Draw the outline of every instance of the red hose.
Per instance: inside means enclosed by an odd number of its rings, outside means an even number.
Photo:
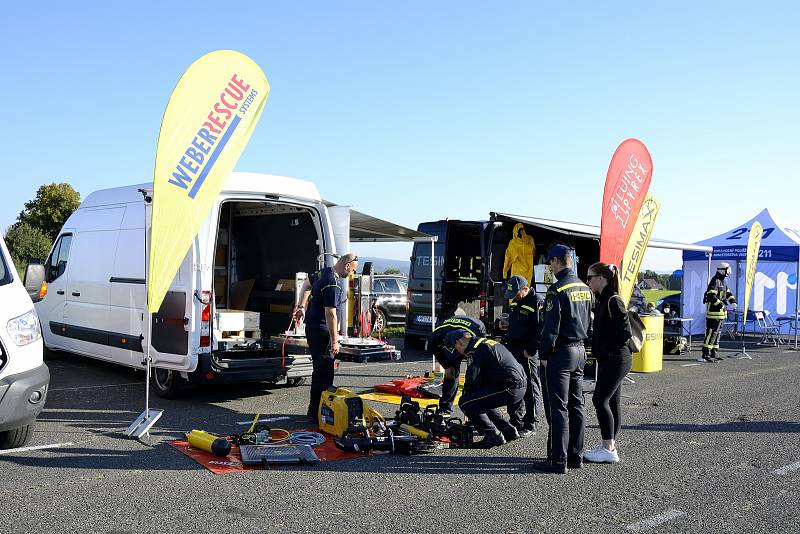
[[[283,371],[285,368],[285,346],[288,339],[288,334],[284,333],[284,340],[281,346],[281,354],[282,356],[281,367]],[[293,305],[291,313],[291,317],[289,325],[287,329],[287,332],[292,329],[292,328],[296,323],[295,313],[296,309],[295,305]]]

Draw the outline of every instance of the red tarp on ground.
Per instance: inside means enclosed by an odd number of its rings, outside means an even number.
[[[423,377],[412,377],[401,379],[394,379],[389,382],[375,385],[374,389],[377,391],[387,393],[399,395],[407,395],[413,398],[431,398],[429,396],[419,392],[418,387],[423,384],[427,384],[431,381]]]
[[[258,470],[269,469],[282,466],[247,466],[242,463],[238,446],[232,444],[232,449],[227,457],[218,457],[190,446],[186,440],[176,440],[169,443],[172,447],[189,457],[215,474],[223,474],[248,470]],[[369,453],[355,453],[342,451],[336,447],[331,436],[326,435],[326,442],[313,448],[315,452],[322,462],[336,461],[369,456]]]

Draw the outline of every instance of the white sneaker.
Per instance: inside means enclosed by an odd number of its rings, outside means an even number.
[[[584,454],[584,460],[593,463],[618,463],[620,460],[617,450],[612,451],[601,447],[599,450],[593,450]]]
[[[603,447],[602,443],[600,444],[597,445],[597,446],[590,450],[585,452],[584,454],[591,453],[595,453],[602,449],[603,449]]]
[[[696,361],[700,363],[706,363],[707,361],[702,356],[698,358],[697,359]]]

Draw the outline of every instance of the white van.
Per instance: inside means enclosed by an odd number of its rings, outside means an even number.
[[[103,190],[90,194],[64,224],[45,264],[43,295],[36,303],[46,347],[144,369],[144,354],[152,335],[151,356],[153,360],[155,392],[163,396],[174,396],[184,380],[196,383],[259,381],[301,383],[312,371],[310,356],[291,354],[274,338],[287,330],[295,299],[294,283],[296,272],[312,272],[330,262],[335,246],[329,214],[314,183],[271,175],[235,172],[231,174],[180,267],[158,313],[152,316],[152,329],[146,318],[145,251],[145,227],[150,228],[152,188],[151,183]],[[235,309],[253,312],[258,324],[245,327],[257,334],[241,343],[224,342],[218,323],[235,304]]]
[[[45,405],[50,376],[48,368],[43,362],[43,350],[39,320],[30,298],[16,275],[16,271],[3,239],[0,236],[0,449],[21,447],[30,439],[34,421]]]

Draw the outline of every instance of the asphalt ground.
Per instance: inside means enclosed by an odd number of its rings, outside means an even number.
[[[352,532],[363,533],[432,532],[800,532],[800,398],[800,354],[781,347],[752,347],[752,360],[727,359],[719,364],[695,364],[697,354],[666,358],[663,372],[635,375],[636,383],[624,385],[624,426],[619,441],[620,465],[587,465],[564,476],[530,472],[529,465],[545,451],[546,430],[542,424],[538,435],[487,451],[449,450],[411,457],[387,455],[301,467],[214,475],[170,447],[167,442],[196,427],[223,434],[240,432],[256,412],[284,418],[285,426],[302,425],[309,387],[265,387],[258,385],[201,388],[180,400],[152,399],[152,405],[165,411],[152,431],[152,446],[122,435],[144,406],[143,373],[61,353],[48,356],[52,379],[48,401],[30,446],[70,443],[60,448],[0,453],[0,532]],[[407,352],[402,361],[364,364],[343,363],[337,374],[336,384],[359,391],[385,379],[419,373],[431,366],[428,355]],[[587,393],[587,449],[600,441],[594,411]],[[723,347],[723,356],[734,355],[738,347]],[[395,407],[375,403],[386,415]]]

